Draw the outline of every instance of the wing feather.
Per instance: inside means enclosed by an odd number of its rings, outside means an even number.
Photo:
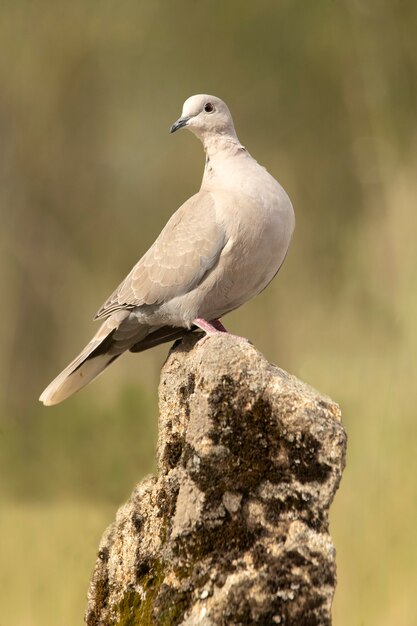
[[[226,241],[224,229],[216,220],[214,200],[210,193],[201,191],[183,204],[180,208],[170,219],[153,245],[134,267],[125,279],[101,307],[94,319],[104,318],[119,309],[130,309],[143,305],[158,304],[185,293],[197,286],[205,275],[217,262]]]

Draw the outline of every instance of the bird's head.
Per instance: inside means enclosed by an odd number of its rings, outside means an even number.
[[[172,133],[182,128],[186,127],[202,140],[211,135],[222,135],[236,138],[236,134],[230,112],[226,104],[220,99],[214,96],[202,94],[192,96],[185,101],[181,116],[171,127],[170,132]]]

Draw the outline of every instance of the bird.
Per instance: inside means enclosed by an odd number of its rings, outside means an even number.
[[[170,128],[171,134],[185,127],[202,142],[206,157],[200,190],[186,201],[171,217],[153,244],[96,313],[95,320],[103,320],[98,331],[82,351],[45,389],[39,399],[45,405],[54,405],[64,400],[85,386],[126,351],[141,352],[161,343],[176,340],[193,330],[200,329],[208,335],[226,331],[220,319],[260,293],[279,271],[287,254],[295,225],[293,206],[285,190],[249,153],[238,139],[229,108],[220,98],[205,94],[190,96],[184,103],[181,116]]]

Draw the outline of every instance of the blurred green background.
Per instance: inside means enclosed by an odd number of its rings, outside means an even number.
[[[86,592],[100,535],[137,481],[154,467],[158,378],[168,345],[140,355],[126,355],[87,389],[58,407],[46,409],[36,401],[41,390],[83,346],[95,330],[92,315],[154,239],[172,212],[199,187],[204,158],[200,144],[187,131],[169,137],[169,125],[179,116],[183,102],[191,93],[213,93],[225,99],[232,111],[240,141],[287,189],[296,210],[297,226],[290,253],[280,275],[261,296],[227,318],[228,328],[251,339],[266,357],[339,401],[349,436],[347,467],[332,512],[331,529],[337,550],[339,582],[334,604],[334,625],[410,626],[417,623],[416,362],[417,338],[417,158],[417,5],[414,1],[256,1],[51,1],[2,0],[0,7],[0,208],[1,214],[0,407],[0,624],[18,626],[81,626]]]

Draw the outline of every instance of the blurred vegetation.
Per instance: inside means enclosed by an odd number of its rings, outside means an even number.
[[[340,401],[349,438],[347,468],[333,509],[332,530],[338,553],[338,587],[334,610],[334,625],[410,626],[417,623],[414,593],[417,583],[416,412],[417,294],[416,200],[417,96],[416,4],[408,0],[401,2],[267,0],[198,3],[192,0],[103,2],[2,0],[0,11],[0,239],[3,304],[0,311],[0,488],[3,500],[0,515],[0,604],[4,623],[25,626],[81,624],[88,579],[101,532],[141,475],[152,470],[157,417],[157,384],[167,345],[141,355],[127,355],[82,393],[56,408],[46,410],[36,402],[41,390],[87,341],[95,328],[90,317],[155,238],[171,213],[199,186],[204,159],[200,144],[186,131],[170,138],[168,130],[189,94],[205,92],[221,96],[231,107],[240,139],[286,188],[296,209],[297,226],[292,248],[280,276],[261,296],[227,318],[227,327],[249,338],[270,359]]]

